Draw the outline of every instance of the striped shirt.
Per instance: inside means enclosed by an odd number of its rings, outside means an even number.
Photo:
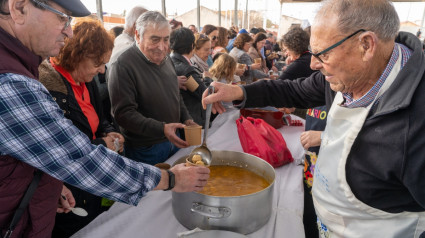
[[[34,167],[39,169],[60,180],[99,196],[133,205],[137,205],[142,196],[157,186],[161,177],[161,173],[159,169],[152,166],[132,161],[102,146],[96,146],[91,143],[89,138],[75,127],[70,120],[66,119],[58,106],[44,86],[36,80],[17,74],[5,73],[0,75],[0,155],[9,155]]]
[[[343,97],[345,98],[345,103],[342,105],[349,108],[366,107],[371,104],[377,95],[382,86],[392,70],[397,61],[400,56],[399,53],[400,48],[402,53],[401,58],[401,70],[407,62],[413,52],[407,47],[401,44],[396,43],[392,53],[392,55],[384,71],[379,79],[369,91],[359,99],[355,100],[353,98],[353,93],[343,93]]]

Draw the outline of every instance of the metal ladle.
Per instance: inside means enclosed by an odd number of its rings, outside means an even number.
[[[211,165],[212,158],[212,154],[210,150],[208,148],[206,144],[206,138],[207,138],[211,114],[212,104],[207,104],[206,111],[206,115],[204,132],[203,141],[202,145],[194,149],[193,149],[188,158],[189,162],[193,163],[192,160],[193,155],[197,154],[201,156],[203,162],[204,162],[205,166],[207,166]],[[215,90],[213,86],[209,86],[208,89],[208,95],[210,95],[215,92],[213,91]]]

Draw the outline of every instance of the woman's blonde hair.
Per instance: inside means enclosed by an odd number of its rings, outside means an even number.
[[[213,77],[217,78],[219,80],[223,78],[225,78],[227,82],[227,83],[231,83],[233,80],[234,75],[236,70],[236,62],[233,57],[232,57],[226,53],[224,53],[217,58],[214,63],[209,70],[209,71]]]

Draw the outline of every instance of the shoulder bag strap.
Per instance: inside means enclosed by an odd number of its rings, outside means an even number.
[[[8,229],[3,237],[3,238],[7,238],[11,237],[12,233],[28,205],[37,187],[43,173],[41,170],[38,170],[34,172],[34,176],[30,184],[21,201],[18,208],[15,212],[11,222]]]

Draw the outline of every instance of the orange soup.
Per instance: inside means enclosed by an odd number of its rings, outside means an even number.
[[[232,166],[218,165],[214,165],[209,167],[210,171],[210,176],[206,185],[199,193],[205,194],[206,195],[228,197],[229,196],[238,196],[250,194],[255,193],[262,190],[266,188],[270,185],[264,178],[246,169],[241,168]]]

